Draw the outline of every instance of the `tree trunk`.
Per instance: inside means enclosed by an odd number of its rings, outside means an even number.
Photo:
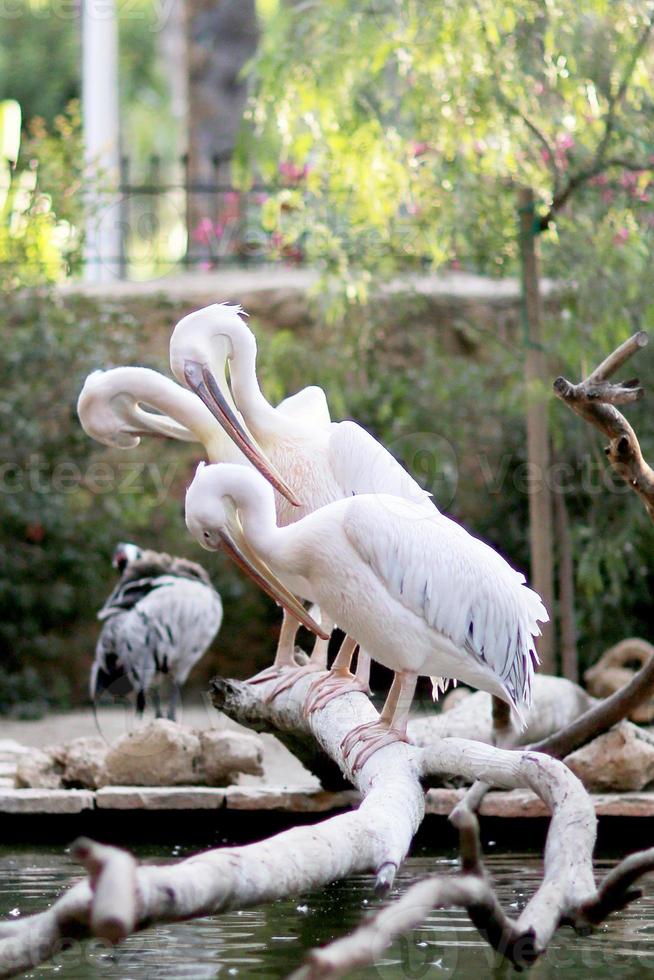
[[[529,189],[521,189],[519,193],[520,237],[520,252],[522,275],[522,294],[526,352],[525,361],[525,375],[527,402],[527,450],[529,473],[529,515],[531,574],[531,585],[541,596],[552,620],[554,616],[554,574],[551,489],[549,484],[550,468],[550,453],[547,414],[544,396],[539,391],[543,378],[547,376],[545,360],[541,339],[539,272],[536,242],[535,216],[533,192]],[[553,626],[551,622],[544,626],[538,649],[543,672],[556,673]]]
[[[187,182],[204,189],[187,194],[187,209],[190,258],[194,261],[211,257],[211,245],[204,240],[192,239],[193,231],[203,219],[210,219],[214,226],[220,220],[223,195],[211,190],[218,181],[222,186],[230,183],[230,162],[247,97],[247,81],[241,77],[242,69],[256,51],[258,36],[255,0],[188,0],[187,19],[189,82],[189,121]]]
[[[579,680],[579,672],[575,612],[575,598],[573,552],[568,513],[564,495],[562,491],[554,493],[554,515],[557,540],[558,562],[558,586],[560,633],[561,669],[564,677],[576,684]]]

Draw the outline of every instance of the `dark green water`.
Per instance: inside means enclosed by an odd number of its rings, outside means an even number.
[[[114,952],[92,943],[83,943],[24,976],[36,978],[119,978],[125,980],[232,977],[283,978],[300,964],[305,950],[344,934],[379,905],[372,895],[372,878],[361,876],[307,895],[266,906],[180,924],[161,926],[132,937]],[[654,878],[645,881],[645,897],[589,937],[578,937],[569,929],[561,929],[547,954],[528,975],[539,980],[571,980],[575,978],[640,978],[654,975]],[[434,911],[422,928],[393,945],[375,966],[350,975],[361,980],[436,977],[476,980],[515,976],[512,970],[492,955],[464,914],[454,911]],[[0,913],[2,917],[40,910],[53,901],[66,886],[79,878],[79,868],[62,851],[4,848],[0,850]],[[535,855],[489,854],[487,863],[504,907],[516,914],[537,886],[540,861]],[[453,873],[458,865],[454,855],[415,856],[406,862],[391,898],[396,897],[417,879],[432,872]],[[598,870],[605,872],[613,862],[598,861]]]

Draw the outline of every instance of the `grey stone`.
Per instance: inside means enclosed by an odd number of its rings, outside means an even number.
[[[205,782],[210,786],[228,785],[234,783],[239,773],[257,776],[263,775],[263,742],[258,736],[233,730],[220,731],[209,729],[198,732],[200,742],[202,766]]]
[[[640,791],[654,779],[654,736],[630,723],[623,721],[610,730],[569,755],[563,761],[581,780],[587,789],[593,791]]]
[[[100,736],[78,737],[53,751],[54,757],[63,766],[62,781],[65,788],[81,788],[96,789],[106,782],[105,763],[109,748],[106,742]]]
[[[18,757],[15,778],[15,784],[17,788],[29,788],[58,789],[62,788],[61,778],[63,771],[63,766],[56,759],[53,751],[43,751],[39,749],[31,749],[29,752]]]
[[[106,784],[116,785],[159,786],[187,785],[201,782],[202,774],[199,738],[192,732],[171,721],[163,719],[157,719],[149,724],[118,739],[110,749],[105,759],[105,770]]]

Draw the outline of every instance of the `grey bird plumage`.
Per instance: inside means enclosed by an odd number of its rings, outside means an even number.
[[[113,564],[121,573],[120,579],[98,614],[103,626],[97,643],[90,681],[90,693],[94,702],[105,690],[119,698],[135,691],[137,712],[141,714],[145,707],[147,693],[151,687],[156,711],[160,715],[158,686],[166,675],[172,685],[167,717],[174,719],[181,688],[193,667],[203,655],[218,632],[222,621],[222,603],[205,570],[199,565],[187,560],[121,543],[116,548]]]

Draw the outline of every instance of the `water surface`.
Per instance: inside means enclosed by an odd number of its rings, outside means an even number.
[[[139,980],[253,977],[263,980],[285,977],[301,963],[305,950],[342,935],[380,905],[372,893],[373,878],[361,875],[315,892],[269,905],[177,924],[159,926],[132,937],[114,951],[92,942],[83,943],[23,976],[41,980],[58,976],[83,980]],[[539,980],[570,980],[580,978],[640,978],[654,975],[654,877],[645,880],[645,897],[589,936],[578,937],[568,928],[560,930],[550,949],[528,975]],[[513,970],[494,956],[464,914],[457,910],[434,911],[422,927],[393,945],[376,965],[350,974],[360,980],[435,977],[476,980],[514,976]],[[61,850],[2,848],[0,852],[0,913],[2,917],[40,910],[53,901],[65,887],[81,877],[79,867]],[[537,887],[541,864],[537,854],[489,853],[486,861],[504,907],[515,915]],[[397,897],[413,882],[434,871],[449,875],[459,867],[454,852],[410,857],[399,875],[391,898]],[[597,861],[597,870],[604,874],[614,861]],[[162,859],[162,853],[141,851],[141,857]],[[175,857],[184,856],[186,849],[176,848]]]

